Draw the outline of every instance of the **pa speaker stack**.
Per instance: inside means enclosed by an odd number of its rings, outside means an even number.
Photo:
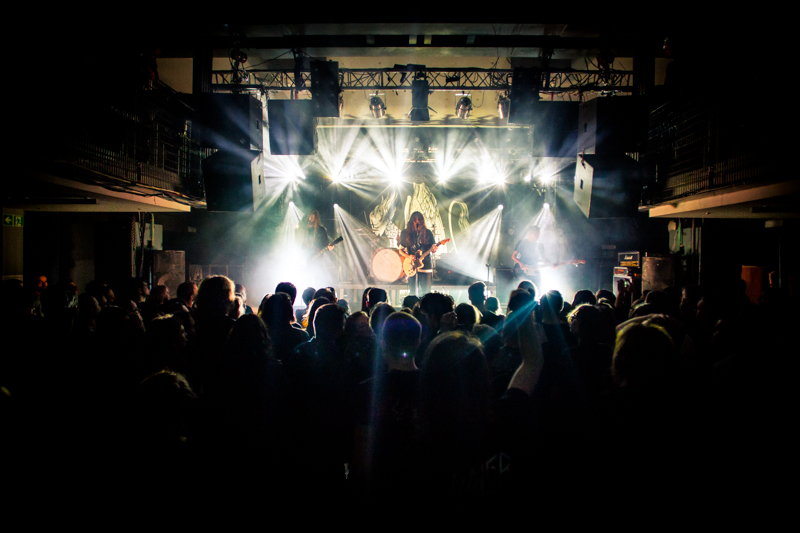
[[[267,107],[270,155],[295,155],[302,156],[316,154],[315,137],[316,118],[325,117],[339,118],[339,102],[340,92],[338,62],[324,61],[314,61],[310,63],[312,100],[270,100]]]
[[[261,152],[263,148],[263,111],[260,101],[250,95],[240,94],[201,94],[195,99],[198,115],[200,144],[204,148],[214,148],[218,151],[205,158],[201,164],[207,206],[210,211],[254,211],[266,195]]]
[[[263,177],[263,159],[260,151],[254,150],[220,150],[203,160],[201,165],[205,188],[207,209],[211,211],[245,211],[254,212],[266,195],[266,189]]]
[[[636,214],[642,187],[642,169],[638,161],[628,155],[639,151],[645,130],[640,100],[634,97],[608,97],[594,99],[580,105],[578,129],[578,153],[574,182],[573,199],[587,218],[611,218],[632,216]]]
[[[509,124],[533,124],[535,115],[535,107],[539,99],[539,89],[541,82],[541,70],[536,68],[528,68],[518,67],[513,69],[510,97]]]
[[[313,155],[315,151],[315,105],[313,100],[270,100],[268,104],[269,144],[271,155]]]
[[[199,95],[197,102],[200,119],[200,143],[202,147],[224,150],[263,150],[263,113],[260,101],[250,95],[209,93]]]
[[[310,63],[311,71],[311,89],[314,112],[314,117],[339,117],[339,98],[340,92],[338,62],[328,61],[313,61]]]

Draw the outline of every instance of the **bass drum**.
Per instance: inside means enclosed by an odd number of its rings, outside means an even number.
[[[404,275],[402,258],[396,249],[389,248],[380,248],[373,255],[370,264],[370,271],[372,276],[377,280],[389,283],[400,280]]]

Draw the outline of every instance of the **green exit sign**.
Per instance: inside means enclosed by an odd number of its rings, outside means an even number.
[[[20,227],[24,227],[24,216],[20,215],[4,214],[3,217],[3,226]]]

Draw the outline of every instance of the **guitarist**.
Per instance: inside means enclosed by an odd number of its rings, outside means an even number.
[[[438,245],[436,245],[433,234],[426,226],[423,214],[419,212],[414,212],[410,217],[406,228],[401,232],[399,242],[399,253],[404,258],[412,256],[418,253],[423,253],[429,250],[434,254],[438,249]],[[431,255],[429,254],[422,260],[422,265],[417,271],[417,276],[419,279],[419,290],[417,296],[421,296],[428,293],[430,289],[432,277]]]
[[[516,264],[514,269],[515,277],[520,278],[527,278],[533,281],[539,280],[538,270],[540,267],[539,263],[544,260],[544,256],[542,246],[538,241],[540,233],[540,229],[534,225],[529,228],[525,239],[519,240],[511,257]],[[547,266],[557,267],[557,265],[547,262]]]
[[[316,210],[312,210],[307,219],[307,225],[303,233],[302,246],[305,251],[306,257],[312,257],[327,246],[327,250],[333,250],[334,246],[330,244],[328,233],[325,227],[321,225],[320,213]],[[308,267],[312,276],[314,284],[326,286],[335,286],[335,268],[329,259],[324,257]]]
[[[327,229],[321,225],[320,213],[316,210],[312,210],[309,214],[307,221],[307,226],[303,236],[302,247],[313,255],[318,252],[327,245],[329,250],[333,250],[333,246],[328,246],[329,241]]]

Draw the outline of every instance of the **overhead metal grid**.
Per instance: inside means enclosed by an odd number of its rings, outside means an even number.
[[[342,90],[410,90],[413,79],[422,75],[428,82],[430,90],[471,90],[508,91],[511,86],[513,70],[477,69],[339,69],[339,85]],[[541,91],[545,93],[561,93],[581,91],[602,91],[633,92],[633,72],[613,70],[608,73],[596,70],[584,70],[562,69],[546,71]],[[258,80],[258,84],[242,84],[234,82],[239,72],[231,70],[214,71],[214,89],[218,91],[236,90],[257,91],[273,91],[296,90],[300,87],[310,89],[311,75],[309,70],[302,70],[300,84],[296,83],[294,70],[272,70],[252,69],[247,72]]]

